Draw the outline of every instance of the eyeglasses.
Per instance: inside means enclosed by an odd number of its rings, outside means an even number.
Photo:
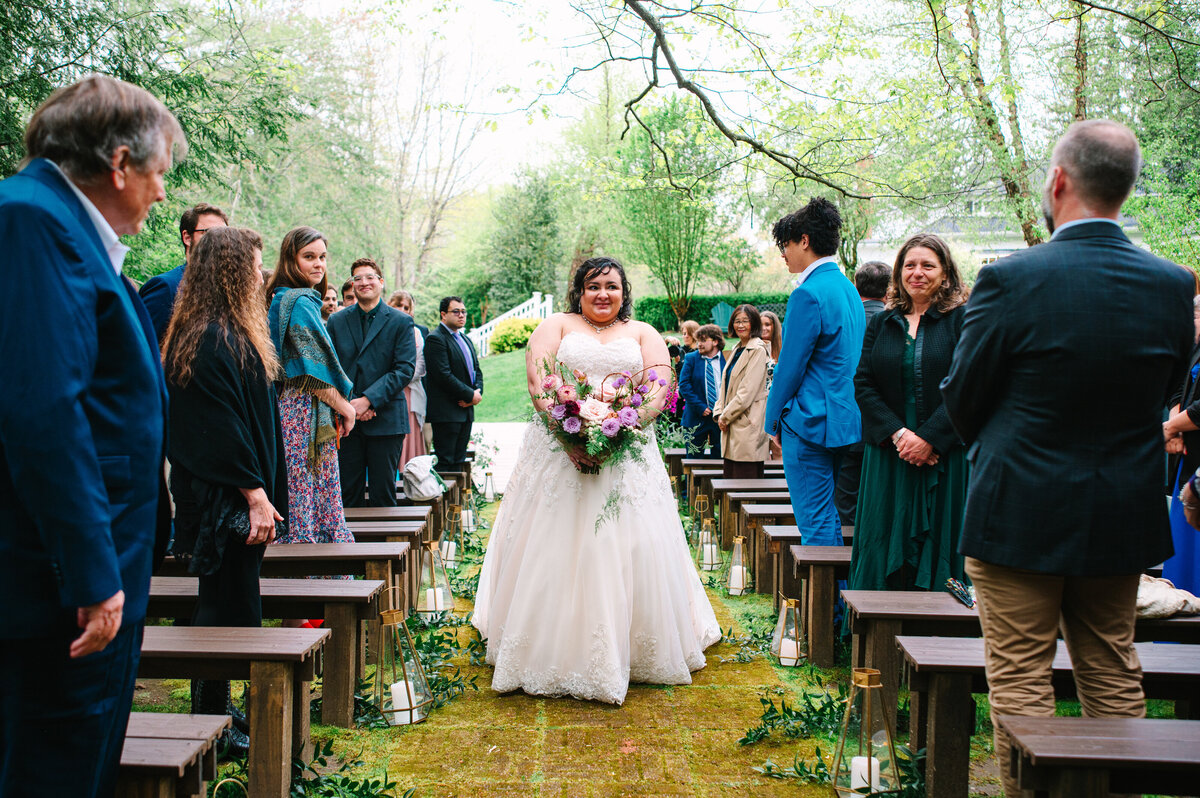
[[[352,277],[351,281],[356,284],[366,282],[380,281],[382,279],[372,273],[368,275],[360,275]]]
[[[465,316],[467,312],[466,309],[451,309],[444,312],[451,314],[458,315],[463,315]]]
[[[203,234],[213,228],[197,228],[193,231],[193,235]]]

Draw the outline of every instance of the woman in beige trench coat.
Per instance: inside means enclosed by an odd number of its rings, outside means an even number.
[[[768,451],[768,440],[764,427],[765,408],[767,397],[767,370],[769,354],[761,337],[761,321],[759,313],[753,305],[744,304],[737,307],[731,316],[729,332],[737,337],[739,342],[730,355],[721,378],[718,401],[714,409],[721,432],[722,454],[724,460],[723,477],[733,479],[761,478]]]

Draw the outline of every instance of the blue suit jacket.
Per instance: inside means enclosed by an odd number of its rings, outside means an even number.
[[[0,184],[0,234],[10,264],[28,290],[4,299],[0,316],[0,512],[0,639],[45,635],[74,622],[75,608],[96,603],[124,590],[124,625],[139,623],[144,618],[156,533],[169,519],[160,510],[167,398],[150,320],[130,281],[116,273],[83,206],[51,162],[39,159]],[[24,298],[31,294],[42,300],[34,304]]]
[[[381,302],[364,338],[360,315],[356,305],[334,313],[327,322],[327,329],[342,367],[354,385],[352,398],[363,396],[369,400],[377,415],[369,421],[355,423],[366,436],[402,435],[409,432],[408,406],[404,394],[404,388],[411,380],[415,369],[416,347],[412,317]]]
[[[141,287],[139,294],[151,319],[157,342],[161,343],[167,330],[178,290],[184,274],[186,263],[164,273],[152,277]]]
[[[715,404],[716,396],[711,404],[707,400],[704,371],[703,370],[704,360],[698,351],[692,351],[684,356],[680,369],[678,392],[685,402],[681,423],[682,427],[695,427],[706,419],[712,420],[712,416],[703,417],[703,412],[706,408],[711,410]],[[719,352],[723,368],[726,361],[724,352]]]
[[[802,284],[792,292],[787,305],[780,358],[776,366],[766,408],[765,427],[769,434],[780,434],[783,425],[805,441],[830,448],[853,444],[861,439],[861,415],[856,401],[853,381],[860,356],[865,329],[865,315],[862,301],[851,283],[834,263],[828,262],[816,267]]]

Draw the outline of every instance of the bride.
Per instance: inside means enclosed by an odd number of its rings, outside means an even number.
[[[641,456],[606,466],[580,450],[565,451],[540,423],[530,422],[491,535],[479,581],[473,623],[487,642],[487,662],[494,666],[493,689],[623,703],[629,683],[691,684],[690,673],[705,666],[704,650],[719,640],[721,632],[691,559],[664,467],[652,435]],[[527,371],[531,396],[541,392],[541,365],[551,356],[572,369],[586,373],[593,387],[614,372],[633,372],[671,362],[661,336],[647,324],[631,320],[631,295],[622,265],[614,259],[597,256],[579,266],[568,296],[570,312],[555,314],[538,326],[527,346]],[[619,498],[618,513],[596,524],[613,489]],[[641,409],[646,422],[661,410],[665,391]],[[598,474],[582,474],[579,467],[602,466]]]

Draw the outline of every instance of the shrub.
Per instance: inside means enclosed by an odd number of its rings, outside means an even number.
[[[540,323],[541,319],[510,318],[502,321],[497,325],[489,341],[489,348],[492,353],[501,354],[525,347],[531,335]]]
[[[703,324],[711,323],[711,311],[719,302],[724,302],[734,307],[741,304],[753,304],[761,310],[773,310],[782,320],[788,299],[788,293],[776,293],[693,296],[686,319],[691,319]],[[665,297],[645,297],[634,302],[634,317],[651,325],[661,332],[677,329],[679,323]]]

